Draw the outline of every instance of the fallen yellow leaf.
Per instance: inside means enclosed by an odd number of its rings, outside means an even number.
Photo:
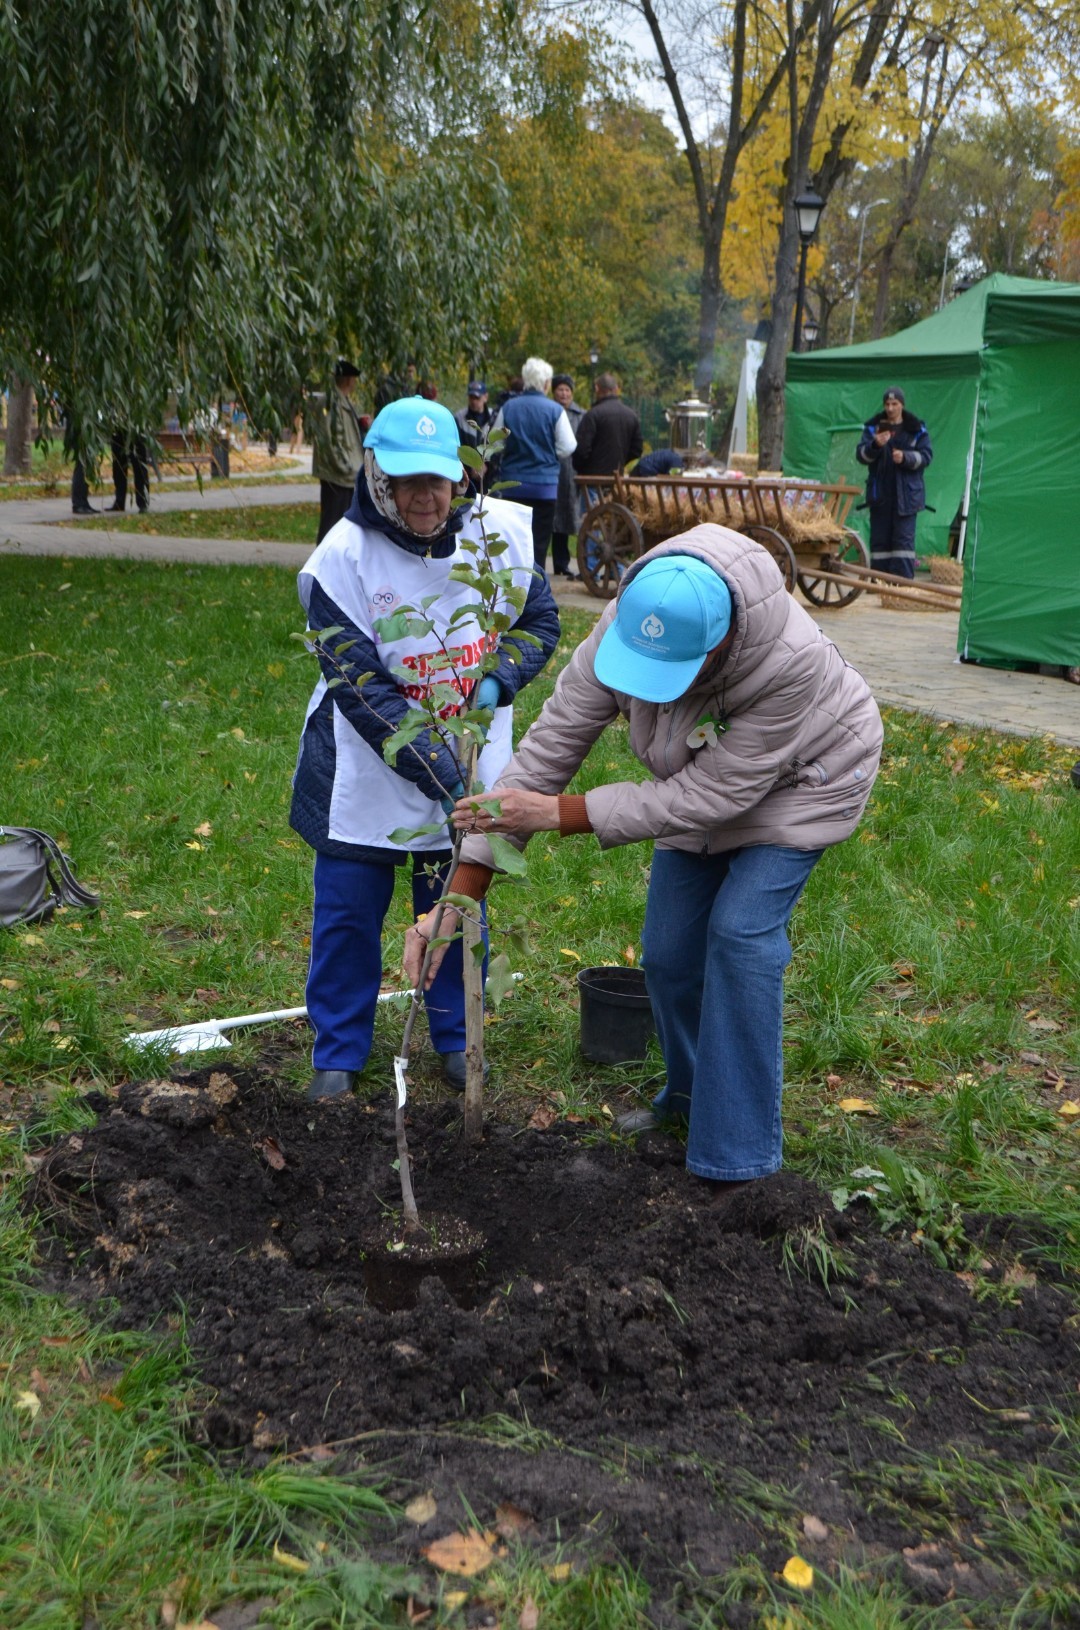
[[[538,1630],[539,1620],[539,1610],[535,1601],[531,1595],[526,1598],[519,1615],[518,1630]]]
[[[548,1577],[557,1582],[561,1582],[570,1577],[572,1569],[570,1563],[564,1562],[550,1566],[547,1570]]]
[[[801,1590],[808,1590],[812,1588],[814,1577],[814,1570],[805,1560],[795,1554],[787,1560],[782,1571],[782,1576],[785,1582]]]
[[[36,1418],[41,1408],[41,1400],[35,1392],[28,1390],[18,1392],[14,1406],[15,1410],[22,1410],[27,1412],[32,1420]]]
[[[623,958],[629,965],[634,966],[636,959],[636,951],[634,945],[627,945],[623,953]]]
[[[447,1612],[452,1613],[456,1611],[468,1601],[468,1593],[464,1591],[449,1591],[442,1594],[441,1605]]]
[[[486,1536],[473,1529],[464,1534],[451,1534],[435,1541],[424,1549],[422,1554],[435,1568],[470,1578],[488,1568],[494,1559],[494,1551]]]
[[[580,954],[573,950],[565,948],[560,948],[560,954],[577,961],[581,960]]]
[[[841,1111],[853,1114],[857,1113],[874,1114],[878,1113],[876,1106],[869,1100],[857,1097],[839,1099],[838,1106]]]
[[[18,990],[21,986],[19,981],[11,978],[4,978],[0,980],[0,987],[12,991]]]
[[[1080,1103],[1073,1100],[1064,1100],[1059,1106],[1058,1112],[1060,1116],[1069,1117],[1074,1117],[1080,1115]]]
[[[149,915],[149,912],[144,910],[132,910],[124,913],[125,917],[137,920],[141,919]]]
[[[200,837],[208,837],[212,835],[213,828],[210,820],[205,820],[198,825],[193,829],[194,835]]]
[[[298,1573],[306,1573],[309,1569],[310,1563],[281,1549],[279,1545],[275,1542],[273,1549],[273,1560],[280,1565]]]
[[[204,850],[204,845],[197,840],[186,841],[184,846],[191,850],[200,851]]]
[[[406,1505],[404,1513],[408,1520],[420,1526],[430,1521],[437,1513],[437,1504],[431,1492],[428,1492],[415,1498]]]
[[[38,946],[44,945],[45,942],[42,936],[32,933],[27,933],[22,936],[22,942],[25,945]]]

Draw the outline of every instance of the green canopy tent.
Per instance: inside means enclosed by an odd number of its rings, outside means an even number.
[[[968,512],[964,539],[965,577],[959,645],[966,656],[989,661],[1029,661],[1073,665],[1080,661],[1080,472],[1075,380],[1080,374],[1080,287],[993,274],[931,317],[888,339],[789,357],[786,402],[785,474],[812,479],[848,479],[862,486],[866,473],[853,459],[859,425],[878,410],[885,387],[902,387],[908,408],[926,421],[936,454],[927,476],[927,501],[935,510],[919,517],[916,546],[921,554],[946,553],[950,524],[962,505]]]

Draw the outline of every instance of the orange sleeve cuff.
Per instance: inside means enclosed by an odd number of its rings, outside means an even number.
[[[479,901],[485,898],[491,883],[493,872],[490,868],[479,864],[462,862],[458,865],[452,877],[450,887],[452,892],[466,895],[475,900]]]
[[[561,836],[589,833],[593,830],[588,814],[585,795],[560,795],[558,799],[559,831]]]

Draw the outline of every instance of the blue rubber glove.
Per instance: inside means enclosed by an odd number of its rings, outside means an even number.
[[[472,709],[485,709],[491,711],[492,717],[483,728],[483,741],[486,741],[494,716],[494,711],[501,703],[501,691],[497,681],[492,675],[487,675],[479,681],[472,695],[471,702]]]
[[[473,707],[495,710],[501,703],[501,688],[493,675],[488,675],[481,679],[475,690],[472,700]]]
[[[464,795],[464,785],[459,780],[450,790],[447,796],[440,799],[441,806],[448,817],[452,814],[456,800]]]

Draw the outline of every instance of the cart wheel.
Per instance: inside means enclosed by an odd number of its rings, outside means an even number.
[[[848,588],[834,581],[815,578],[812,572],[799,571],[798,584],[806,598],[815,606],[831,609],[840,609],[852,603],[863,591],[862,585]],[[868,549],[859,534],[849,529],[845,529],[845,541],[835,549],[822,554],[818,562],[820,569],[835,572],[846,562],[869,567],[871,563]]]
[[[614,598],[626,569],[643,553],[644,541],[640,525],[631,511],[617,502],[604,500],[591,508],[584,517],[578,532],[577,563],[581,579],[591,595],[606,599]]]
[[[754,524],[741,528],[745,535],[762,545],[770,553],[781,573],[786,591],[793,594],[797,576],[797,567],[795,557],[789,545],[783,536],[771,528],[762,525]]]

